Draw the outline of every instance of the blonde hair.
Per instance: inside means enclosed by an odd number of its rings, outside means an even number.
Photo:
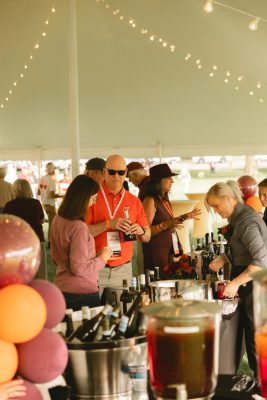
[[[4,166],[2,167],[1,165],[0,170],[0,178],[5,178],[7,171],[5,167]]]
[[[212,186],[208,191],[206,195],[204,200],[206,208],[210,210],[210,207],[208,201],[209,197],[213,196],[215,197],[219,197],[219,198],[228,196],[233,198],[239,202],[243,204],[242,193],[238,184],[236,181],[234,181],[230,180],[225,183],[226,182],[219,182]]]
[[[16,198],[33,198],[33,193],[31,187],[29,183],[26,179],[18,179],[14,181],[13,186],[13,190]]]

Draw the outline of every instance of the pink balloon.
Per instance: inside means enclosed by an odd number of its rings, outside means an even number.
[[[21,397],[12,397],[12,399],[17,400],[22,400],[20,399],[27,400],[42,400],[42,396],[40,392],[36,386],[32,383],[26,380],[24,380],[23,384],[26,388],[26,391],[25,396]]]
[[[36,290],[42,297],[45,302],[47,310],[47,317],[45,327],[52,328],[62,321],[65,313],[66,305],[64,297],[59,288],[55,285],[45,280],[37,279],[31,282],[30,286]]]
[[[56,333],[45,327],[37,337],[27,342],[17,345],[19,360],[18,373],[23,377],[35,383],[44,383],[48,382],[62,374],[67,364],[68,356],[68,351],[64,340]]]
[[[0,288],[9,285],[9,284],[20,283],[26,284],[30,282],[37,272],[40,264],[40,241],[36,234],[29,224],[20,218],[12,215],[2,214],[0,217],[0,280]]]

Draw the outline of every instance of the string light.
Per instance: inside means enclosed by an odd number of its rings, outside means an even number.
[[[24,73],[25,72],[29,70],[29,66],[26,62],[23,66],[23,71],[25,71],[19,73],[19,78],[22,79],[24,78]],[[12,84],[13,89],[9,89],[8,91],[9,95],[13,95],[14,93],[14,89],[17,87],[18,83],[18,79],[15,79]],[[36,41],[33,47],[33,50],[36,50],[40,48],[40,43],[39,45],[40,40],[40,39]],[[43,30],[41,32],[41,37],[44,38],[47,36],[47,32]],[[49,23],[49,18],[46,18],[43,24],[47,26]],[[4,100],[0,101],[0,106],[2,110],[4,107]],[[4,96],[5,102],[7,102],[10,100],[10,96]],[[51,13],[55,13],[56,11],[56,9],[54,5],[51,9]],[[28,60],[33,60],[34,58],[32,54],[30,53]]]
[[[258,26],[260,19],[261,18],[257,17],[256,18],[252,20],[249,24],[249,26],[248,24],[250,30],[255,31],[258,29]]]
[[[135,31],[142,35],[144,39],[154,43],[164,48],[168,48],[171,52],[175,52],[176,48],[175,44],[168,45],[169,41],[165,38],[150,31],[144,26]],[[244,78],[243,74],[238,75],[234,74],[227,68],[225,71],[225,77],[223,77],[223,82],[236,91],[240,91],[240,86],[243,82]],[[124,18],[128,22],[128,26],[139,25],[133,18],[127,18],[121,15],[118,15],[122,12],[117,9],[112,10],[111,7],[109,7],[111,14],[115,17],[122,21]],[[185,62],[189,62],[192,58],[198,70],[206,70],[201,63],[201,57],[193,59],[191,52],[187,52],[184,58]],[[213,8],[213,4],[224,6],[230,9],[250,16],[251,17],[256,17],[251,14],[246,13],[241,10],[239,10],[224,4],[216,0],[211,1],[207,1],[206,4],[208,8],[208,2]],[[219,78],[216,73],[218,69],[222,70],[224,69],[216,64],[214,64],[209,67],[209,77],[215,79],[215,75]],[[258,80],[246,93],[252,96],[257,97],[254,92],[255,86],[258,90],[262,87],[261,82]],[[108,0],[96,0],[97,3],[104,3],[108,4]],[[256,99],[262,104],[264,100],[262,97],[260,99]],[[259,20],[264,20],[258,16]],[[249,78],[245,80],[249,83]],[[229,83],[232,82],[232,85]]]
[[[212,0],[208,0],[205,4],[204,7],[204,11],[208,13],[214,12],[213,11],[213,3],[212,5],[213,1]]]
[[[252,14],[241,9],[239,9],[229,5],[216,0],[207,0],[204,6],[204,10],[206,13],[210,13],[214,10],[213,4],[215,4],[221,7],[223,7],[235,12],[246,16],[247,17],[253,18],[251,22],[247,25],[251,31],[256,31],[258,27],[259,22],[267,22],[267,19],[265,19],[259,16]]]

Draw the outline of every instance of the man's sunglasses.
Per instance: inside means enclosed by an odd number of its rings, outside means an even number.
[[[109,175],[113,176],[117,173],[119,176],[122,176],[126,174],[126,170],[121,170],[107,169]]]

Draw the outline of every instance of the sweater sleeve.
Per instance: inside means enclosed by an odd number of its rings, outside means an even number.
[[[105,266],[105,261],[100,257],[96,257],[94,238],[92,236],[89,232],[88,227],[84,224],[84,226],[80,226],[75,229],[72,235],[70,243],[70,256],[69,254],[70,262],[70,267],[73,274],[79,276],[85,276],[100,270]]]

